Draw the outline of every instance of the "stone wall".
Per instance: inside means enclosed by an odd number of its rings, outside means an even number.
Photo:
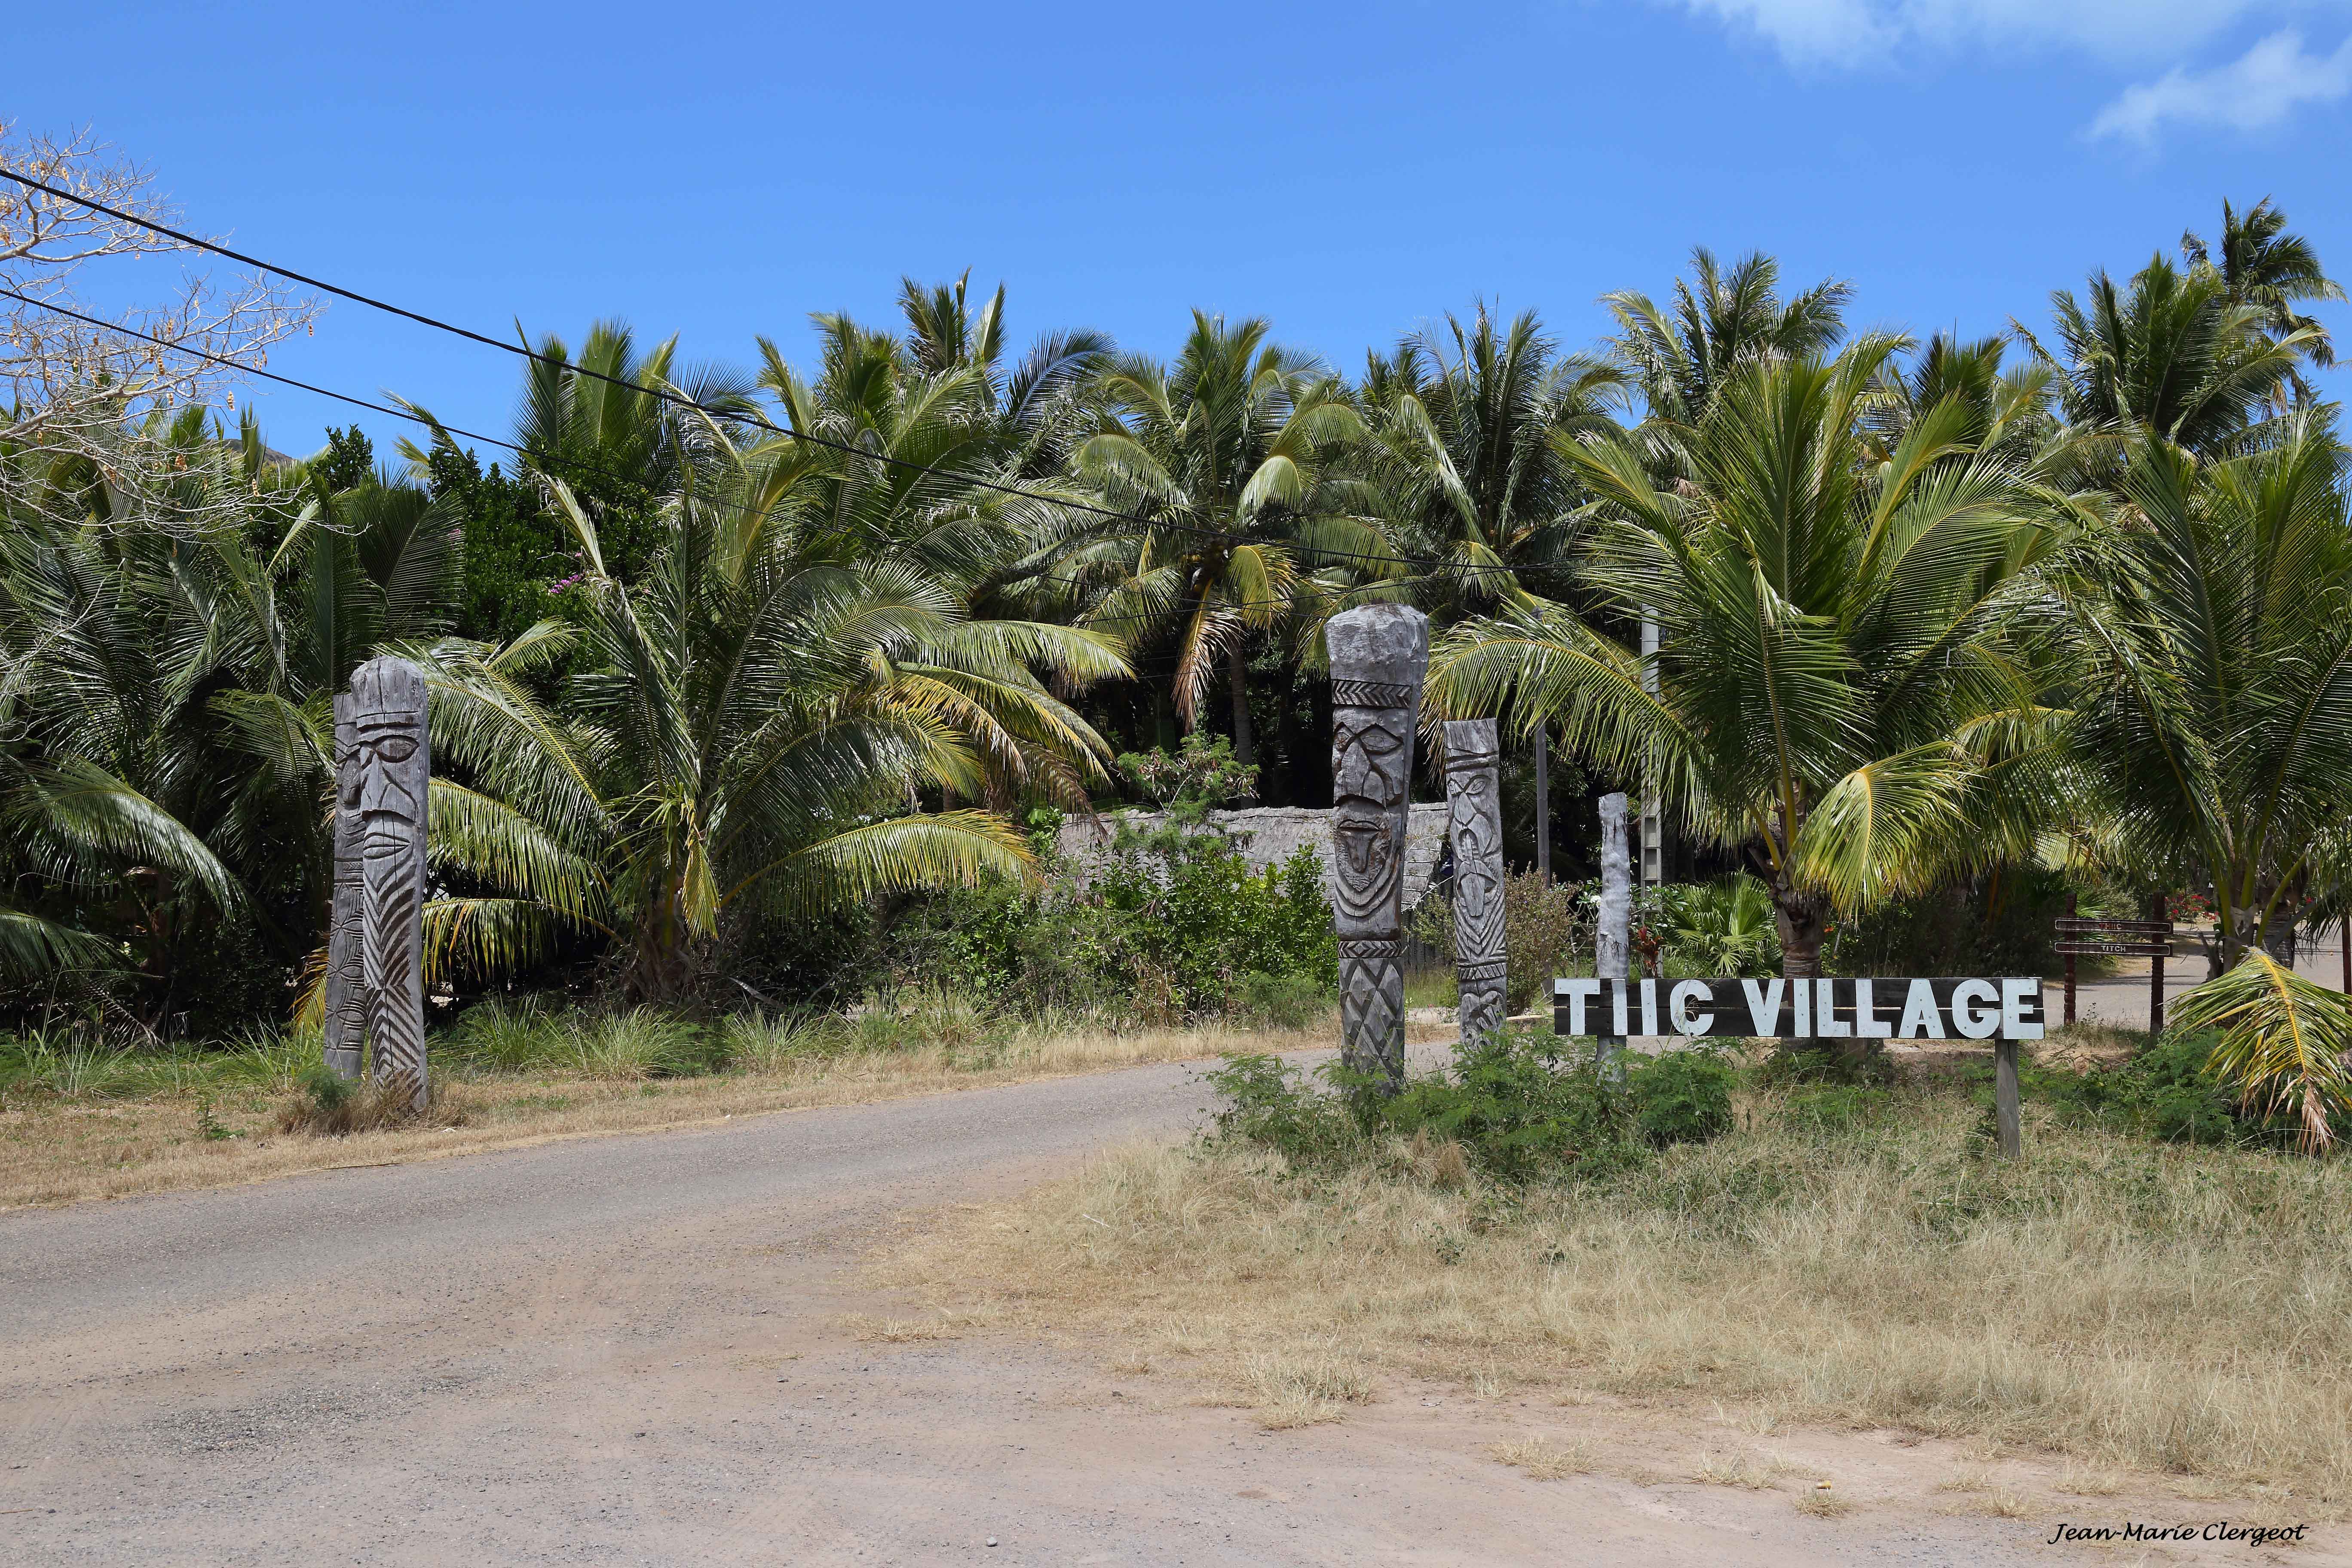
[[[1256,868],[1280,866],[1303,847],[1313,847],[1323,866],[1327,898],[1332,895],[1334,883],[1330,865],[1330,825],[1328,809],[1266,807],[1212,812],[1211,820],[1233,834],[1244,858]],[[1447,837],[1448,807],[1441,802],[1413,805],[1410,807],[1402,893],[1403,907],[1410,911],[1420,900],[1434,875]],[[1123,823],[1139,831],[1150,831],[1166,824],[1165,813],[1129,810],[1091,819],[1072,818],[1059,829],[1058,847],[1083,884],[1092,864],[1110,845],[1118,824]]]

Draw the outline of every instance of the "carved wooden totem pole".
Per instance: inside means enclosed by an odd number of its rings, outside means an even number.
[[[327,1040],[330,1066],[356,1072],[362,1025],[377,1083],[405,1090],[417,1109],[425,1107],[428,1092],[424,1020],[422,910],[425,889],[425,830],[429,777],[425,683],[416,668],[396,658],[378,658],[355,670],[348,697],[338,701],[338,787],[336,922],[330,938]],[[350,922],[343,853],[347,838],[356,849],[357,921]],[[358,949],[355,976],[347,957],[339,964],[338,946]],[[350,742],[341,743],[347,711]]]
[[[1333,710],[1333,847],[1344,1062],[1359,1071],[1384,1071],[1391,1087],[1402,1087],[1404,1068],[1403,984],[1401,959],[1402,897],[1417,706],[1430,646],[1426,617],[1407,606],[1380,604],[1345,612],[1326,624]]]
[[[357,1081],[361,1075],[367,994],[362,968],[363,880],[358,812],[343,808],[358,771],[352,694],[334,697],[334,756],[337,773],[332,889],[323,1012],[325,1065],[343,1079]]]
[[[1465,1048],[1484,1046],[1498,1038],[1507,1013],[1503,847],[1496,720],[1454,721],[1444,723],[1449,829],[1454,863],[1454,911],[1457,967],[1460,1039]]]

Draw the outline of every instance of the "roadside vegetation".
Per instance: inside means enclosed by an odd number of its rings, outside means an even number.
[[[921,992],[857,1016],[782,1024],[747,1015],[700,1025],[650,1008],[620,1013],[566,1013],[530,1004],[477,1009],[463,1027],[436,1041],[436,1097],[425,1113],[412,1114],[322,1070],[315,1035],[256,1036],[228,1049],[213,1045],[121,1049],[61,1030],[0,1040],[0,1208],[226,1184],[306,1170],[431,1158],[586,1133],[645,1131],[764,1112],[947,1092],[1154,1062],[1204,1059],[1224,1051],[1325,1047],[1335,1024],[1320,1014],[1294,1029],[1254,1020],[1118,1029],[1071,1016],[1009,1020],[963,999]]]
[[[1537,1097],[1497,1096],[1497,1064],[1467,1063],[1375,1110],[1245,1060],[1225,1068],[1226,1111],[1196,1144],[1114,1151],[1082,1176],[945,1223],[880,1266],[948,1317],[1022,1329],[1081,1331],[1121,1364],[1150,1365],[1276,1427],[1339,1418],[1405,1377],[1491,1397],[1729,1405],[1755,1430],[1798,1423],[1888,1426],[2294,1498],[2297,1518],[2352,1509],[2351,1169],[2288,1153],[2293,1129],[2242,1114],[2203,1065],[2210,1042],[2087,1030],[2050,1040],[2027,1075],[2028,1160],[2013,1166],[1992,1158],[1989,1064],[1959,1052],[1854,1082],[1776,1058],[1706,1052],[1636,1068],[1622,1091],[1571,1068]]]

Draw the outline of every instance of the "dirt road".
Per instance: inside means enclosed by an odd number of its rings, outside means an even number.
[[[1184,1068],[1152,1068],[925,1100],[752,1118],[709,1130],[584,1141],[425,1164],[344,1170],[253,1186],[1,1215],[0,1559],[11,1563],[1995,1563],[2073,1560],[2040,1544],[2056,1521],[1944,1518],[1907,1506],[1821,1521],[1792,1512],[1788,1494],[1673,1484],[1666,1473],[1534,1483],[1483,1457],[1483,1446],[1519,1427],[1604,1420],[1594,1413],[1501,1408],[1437,1390],[1398,1389],[1348,1425],[1265,1435],[1241,1411],[1192,1406],[1168,1375],[1112,1373],[1102,1347],[1035,1345],[1007,1334],[908,1344],[862,1342],[845,1314],[895,1311],[845,1270],[905,1212],[1013,1191],[1115,1140],[1183,1127],[1206,1097]],[[1929,1459],[1865,1435],[1816,1435],[1804,1457],[1864,1490]]]

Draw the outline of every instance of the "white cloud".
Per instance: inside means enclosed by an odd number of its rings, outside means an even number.
[[[2254,12],[2281,10],[2277,0],[1664,0],[1760,35],[1793,62],[1855,65],[1893,50],[1928,46],[1946,49],[2021,46],[2067,49],[2119,60],[2179,56]],[[2300,9],[2352,9],[2352,0],[2303,0]]]
[[[2275,125],[2302,103],[2336,101],[2352,91],[2352,37],[2329,55],[2305,54],[2300,33],[2284,29],[2256,43],[2238,60],[2213,69],[2195,71],[2178,67],[2156,81],[2132,86],[2101,111],[2090,128],[2093,136],[2115,136],[2150,143],[2167,121],[2219,125],[2249,132]]]

